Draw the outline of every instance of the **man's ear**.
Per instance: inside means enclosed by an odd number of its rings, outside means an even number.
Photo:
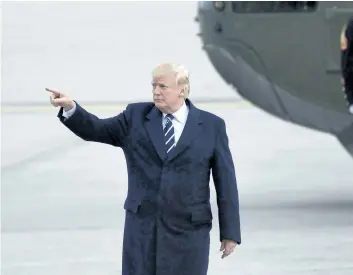
[[[182,89],[180,93],[180,96],[184,97],[185,93],[184,94],[184,89]]]

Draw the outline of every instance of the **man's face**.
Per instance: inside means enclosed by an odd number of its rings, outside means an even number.
[[[166,74],[159,76],[153,77],[152,81],[153,95],[153,100],[157,108],[166,113],[172,113],[176,111],[180,107],[183,100],[183,96],[181,94],[181,88],[177,84],[176,77],[172,74]]]

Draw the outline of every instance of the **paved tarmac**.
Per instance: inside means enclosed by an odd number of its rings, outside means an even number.
[[[241,213],[243,233],[243,243],[232,256],[224,260],[220,260],[216,204],[212,187],[213,201],[212,205],[215,217],[211,249],[209,274],[259,274],[263,275],[288,274],[353,274],[353,227],[352,210],[353,185],[352,160],[332,137],[285,123],[245,103],[229,104],[198,104],[202,108],[211,111],[225,118],[237,173],[241,203]],[[56,118],[56,108],[38,114],[3,114],[2,211],[2,275],[59,275],[121,274],[121,247],[124,216],[123,203],[126,195],[127,177],[124,157],[121,150],[107,145],[84,142],[69,132]],[[101,117],[109,116],[121,110],[119,105],[115,112],[93,111]]]
[[[191,100],[216,98],[226,102],[195,105],[225,118],[236,169],[240,195],[243,242],[229,258],[221,260],[219,250],[217,208],[212,187],[212,206],[215,219],[212,233],[209,275],[227,274],[242,275],[327,275],[353,275],[353,161],[333,137],[289,124],[271,116],[241,100],[231,88],[225,85],[209,63],[196,36],[197,28],[192,22],[195,11],[195,3],[95,3],[85,4],[71,3],[18,2],[3,4],[3,50],[2,101],[8,104],[2,107],[2,147],[1,218],[2,224],[1,275],[121,275],[121,249],[124,215],[123,204],[126,196],[127,176],[124,157],[121,150],[107,145],[84,142],[68,131],[56,118],[57,110],[49,105],[48,97],[43,88],[47,86],[67,90],[80,102],[85,102],[84,107],[101,117],[107,117],[122,110],[123,105],[96,105],[97,101],[107,102],[149,100],[149,70],[156,63],[166,60],[179,60],[187,65],[193,74]]]

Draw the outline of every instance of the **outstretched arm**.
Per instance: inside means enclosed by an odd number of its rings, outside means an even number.
[[[83,108],[75,101],[74,109],[65,112],[63,108],[60,108],[58,115],[59,118],[62,123],[75,134],[84,140],[108,144],[119,147],[123,146],[129,130],[129,106],[122,112],[116,116],[102,119],[90,113]]]
[[[47,91],[51,93],[50,100],[52,105],[56,107],[61,107],[59,111],[58,116],[61,122],[76,135],[84,140],[89,141],[104,143],[119,147],[123,146],[129,131],[130,105],[127,106],[126,110],[122,112],[118,115],[110,118],[101,119],[87,111],[74,101],[66,94],[57,90],[46,88]]]

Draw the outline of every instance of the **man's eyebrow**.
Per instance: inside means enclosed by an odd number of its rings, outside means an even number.
[[[152,82],[152,85],[156,85],[168,87],[166,84],[157,82]]]

